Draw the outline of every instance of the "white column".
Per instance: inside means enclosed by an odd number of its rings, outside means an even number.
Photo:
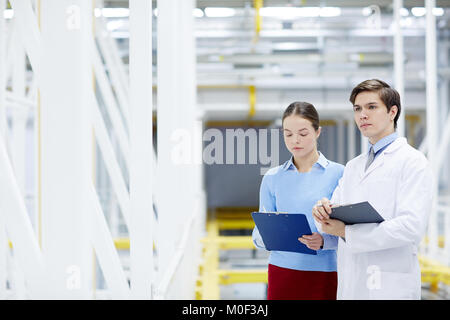
[[[186,272],[198,262],[189,254],[184,255],[179,267],[176,253],[180,253],[182,240],[181,236],[186,233],[198,239],[197,223],[192,223],[196,212],[202,213],[197,205],[203,200],[201,188],[201,135],[199,131],[202,123],[196,120],[199,115],[196,105],[196,64],[193,10],[195,1],[190,0],[159,0],[158,5],[158,106],[158,176],[157,181],[158,217],[158,269],[162,272],[156,281],[164,279],[158,289],[158,297],[165,296],[185,298],[192,294],[195,283],[194,272]],[[165,283],[169,283],[173,277],[184,280],[166,288]],[[195,240],[189,250],[197,250],[199,241]]]
[[[329,155],[330,159],[332,156],[333,161],[336,161],[336,148],[335,137],[335,133],[333,132],[335,128],[335,125],[328,125],[330,126],[326,126],[327,136],[328,155]]]
[[[178,124],[179,110],[179,90],[177,78],[179,77],[179,58],[182,53],[178,50],[177,37],[177,21],[179,8],[177,0],[157,0],[158,9],[157,30],[158,34],[157,57],[157,83],[158,87],[157,96],[157,179],[158,186],[156,198],[158,199],[158,223],[157,232],[158,266],[159,273],[162,274],[168,265],[175,248],[175,239],[178,234],[176,217],[179,209],[183,211],[184,207],[180,202],[180,178],[177,174],[177,167],[173,161],[171,155],[173,148],[172,135]],[[155,280],[157,286],[161,278],[159,275]]]
[[[196,103],[197,86],[196,75],[196,54],[195,31],[195,18],[192,13],[195,7],[195,0],[178,0],[180,9],[179,30],[181,49],[182,54],[181,59],[180,96],[182,104],[181,112],[181,119],[187,119],[180,122],[189,134],[189,138],[187,142],[189,146],[188,157],[189,161],[185,166],[181,166],[180,174],[183,178],[182,190],[181,194],[184,194],[184,205],[186,212],[180,211],[179,220],[182,221],[182,234],[188,234],[193,244],[186,246],[184,256],[183,265],[180,269],[184,283],[180,286],[183,290],[179,293],[179,297],[186,299],[192,298],[195,291],[197,265],[199,261],[198,257],[201,250],[200,237],[197,222],[206,213],[201,211],[199,203],[202,191],[202,178],[201,174],[202,168],[201,160],[202,152],[202,142],[201,121]],[[191,216],[194,221],[190,222]]]
[[[450,150],[450,132],[447,133],[448,137],[446,137],[447,128],[450,123],[449,96],[449,81],[448,77],[442,77],[440,82],[439,91],[439,99],[440,103],[439,112],[439,126],[441,134],[439,135],[440,139],[440,147],[437,153],[437,157],[438,167],[440,171],[440,177],[443,182],[445,187],[450,191],[450,165],[449,161],[445,161],[447,155]],[[449,68],[449,55],[450,43],[444,43],[439,45],[440,49],[438,53],[439,57],[439,63],[442,68]]]
[[[5,147],[4,138],[0,136],[0,177],[2,177],[2,183],[0,183],[0,212],[4,220],[4,226],[6,226],[7,233],[14,246],[14,257],[24,274],[27,284],[28,293],[33,300],[41,297],[40,293],[43,289],[44,285],[42,279],[44,272],[44,268],[42,256],[31,225],[30,220],[27,214],[25,205],[13,172],[12,166]]]
[[[22,198],[26,200],[25,177],[26,157],[25,153],[26,143],[26,123],[28,110],[19,104],[11,111],[12,129],[12,138],[9,145],[11,153],[11,161],[13,165],[14,173]],[[13,55],[12,60],[12,76],[11,80],[12,86],[12,92],[16,98],[24,98],[26,89],[26,57],[22,42],[17,39],[11,43]],[[13,270],[11,277],[14,284],[12,288],[16,299],[26,299],[26,292],[25,279],[23,274],[14,258],[13,259]]]
[[[353,117],[349,117],[348,122],[347,132],[348,136],[348,142],[347,155],[348,161],[352,159],[356,156],[356,140],[355,123]]]
[[[344,133],[345,135],[344,124],[344,120],[342,119],[337,119],[337,162],[343,164],[344,164],[345,158],[344,150],[345,142],[345,138]]]
[[[41,130],[42,210],[43,216],[42,245],[47,266],[47,286],[43,299],[88,299],[92,297],[92,248],[90,243],[91,223],[88,213],[93,209],[89,206],[89,187],[92,183],[91,174],[92,149],[91,145],[92,125],[89,94],[92,90],[92,73],[88,46],[92,37],[92,1],[74,0],[41,0],[42,59],[41,72]]]
[[[440,89],[441,94],[440,95],[441,106],[442,112],[441,111],[443,121],[441,123],[442,132],[446,132],[445,131],[446,126],[450,125],[450,121],[447,121],[447,119],[450,119],[450,111],[447,109],[449,105],[449,79],[442,79],[442,85]],[[440,161],[441,159],[439,157],[438,161],[445,163],[444,164],[440,175],[445,183],[446,187],[450,190],[450,165],[449,161]],[[446,144],[442,142],[444,137],[441,134],[441,144],[440,149],[444,149],[446,156],[450,151],[450,137],[446,140],[448,141]],[[444,51],[446,52],[445,56],[447,57],[446,61],[448,61],[448,47]],[[441,169],[442,165],[437,168]]]
[[[40,75],[40,66],[42,53],[41,48],[41,42],[37,19],[35,14],[29,1],[13,0],[9,0],[14,10],[15,14],[14,18],[18,33],[28,55],[29,60],[35,74],[38,78]]]
[[[6,7],[6,0],[0,0],[0,137],[5,138],[6,128],[5,99],[5,94],[6,86],[5,82],[7,73],[5,60],[6,58],[6,26],[3,13]],[[0,270],[4,270],[0,274],[0,300],[6,299],[6,284],[7,276],[6,272],[7,268],[7,254],[8,250],[5,222],[1,211],[0,213]]]
[[[6,233],[5,224],[5,220],[1,212],[0,214],[0,271],[1,269],[0,276],[0,300],[6,299],[6,291],[7,271],[6,273],[7,267],[7,255],[9,250],[8,243],[8,239]]]
[[[17,260],[15,254],[9,254],[10,267],[8,271],[10,275],[9,280],[10,280],[11,296],[15,299],[20,300],[24,300],[30,298],[27,294],[27,290],[25,282],[25,278],[23,273]]]
[[[401,18],[400,11],[403,6],[403,0],[394,0],[393,6],[394,8],[394,78],[395,88],[400,94],[401,101],[405,101],[404,98],[404,51],[402,30],[400,22]],[[406,105],[403,104],[400,116],[397,122],[397,131],[400,136],[405,136],[405,110]]]
[[[21,107],[13,108],[12,117],[12,141],[11,145],[12,149],[12,160],[16,177],[23,196],[25,196],[25,158],[26,130],[26,125],[28,113],[27,109]],[[21,42],[17,40],[12,43],[14,48],[12,82],[12,92],[17,97],[24,98],[26,89],[26,59],[25,51]]]
[[[368,144],[368,138],[364,137],[365,136],[361,133],[360,139],[361,147],[361,154],[367,153],[369,151]]]
[[[152,221],[153,217],[152,184],[153,175],[152,170],[153,155],[152,130],[152,1],[131,0],[130,5],[130,123],[130,189],[131,211],[130,240],[131,284],[132,299],[150,299],[152,295],[153,259],[153,246]]]
[[[3,13],[6,7],[6,0],[0,0],[0,12],[2,13],[0,16],[0,132],[5,138],[6,126],[6,119],[5,106],[6,96],[5,98],[7,68],[6,61],[6,55],[7,57],[6,48],[6,41],[7,37],[6,28],[6,24]]]
[[[433,200],[432,209],[428,226],[428,233],[431,255],[435,255],[437,248],[437,213],[438,181],[439,173],[436,166],[437,136],[438,125],[437,118],[437,71],[436,38],[436,20],[432,11],[435,6],[435,0],[426,1],[426,125],[426,131],[428,150],[428,158],[434,171]]]

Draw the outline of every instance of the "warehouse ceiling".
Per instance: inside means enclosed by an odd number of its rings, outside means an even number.
[[[256,12],[253,0],[198,0],[194,11],[197,66],[198,102],[204,110],[217,110],[207,113],[211,119],[238,119],[247,117],[250,92],[256,92],[258,116],[269,118],[279,113],[278,108],[293,100],[314,101],[322,108],[321,113],[333,112],[336,117],[336,110],[349,110],[347,93],[358,83],[367,79],[380,78],[394,86],[394,40],[395,30],[392,1],[382,0],[377,1],[351,0],[336,1],[278,0],[265,0],[259,12],[262,18],[259,33],[256,27]],[[425,48],[426,20],[424,2],[403,0],[400,23],[402,30],[404,46],[404,71],[405,103],[408,107],[408,112],[424,112],[426,103],[426,83]],[[438,78],[439,85],[450,78],[449,58],[450,40],[450,1],[436,1],[436,10]],[[128,17],[107,17],[107,27],[117,41],[124,62],[128,64]],[[154,85],[157,81],[157,10],[153,11],[153,59]],[[105,8],[128,7],[128,1],[118,0],[104,0]],[[153,1],[153,7],[156,8],[157,1]]]
[[[266,0],[261,11],[262,20],[260,33],[255,30],[255,11],[252,0],[197,0],[195,32],[197,47],[198,85],[256,85],[262,88],[277,88],[302,87],[307,77],[306,85],[323,89],[338,83],[354,83],[360,79],[379,77],[389,80],[393,78],[393,40],[394,30],[392,8],[392,1],[330,1]],[[405,85],[410,88],[424,88],[425,78],[425,52],[424,48],[425,36],[425,16],[421,13],[413,10],[413,6],[423,6],[423,1],[404,1],[401,23],[403,29],[405,58]],[[439,42],[438,52],[448,51],[450,18],[450,1],[437,1],[437,23]],[[121,45],[124,61],[127,61],[128,23],[126,18],[108,18],[108,28]],[[320,13],[292,15],[292,9],[315,7],[322,6],[322,11],[331,7],[331,14]],[[208,8],[228,8],[232,10],[232,14],[222,16],[208,15]],[[128,1],[114,0],[104,0],[105,7],[128,7]],[[283,7],[289,10],[275,14],[275,10],[267,7]],[[157,22],[154,15],[154,37],[156,37]],[[441,72],[448,73],[448,68],[441,68]],[[154,62],[157,58],[155,47]]]
[[[393,0],[376,0],[378,1],[370,0],[264,0],[264,5],[270,7],[293,5],[291,6],[327,6],[350,7],[364,7],[372,5],[375,3],[382,8],[391,8]],[[214,7],[224,7],[241,8],[247,5],[253,5],[253,0],[197,0],[197,8]],[[104,0],[105,7],[123,7],[128,6],[128,0]],[[424,6],[424,0],[404,0],[404,7],[408,8]],[[436,7],[450,7],[450,1],[446,0],[436,0]],[[157,0],[153,0],[154,6],[155,8]]]

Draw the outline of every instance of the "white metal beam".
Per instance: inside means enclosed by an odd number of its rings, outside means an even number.
[[[404,54],[403,37],[401,23],[401,16],[400,11],[403,7],[403,0],[394,0],[393,6],[394,8],[394,80],[396,90],[400,93],[400,98],[404,100]],[[397,131],[400,136],[405,136],[405,118],[406,106],[407,105],[403,104],[400,116],[397,122]]]
[[[104,58],[106,66],[109,72],[110,78],[119,102],[120,109],[124,117],[127,127],[129,127],[130,116],[129,96],[128,88],[129,84],[123,82],[123,63],[119,60],[118,64],[114,54],[119,55],[113,51],[117,50],[116,46],[111,46],[109,42],[111,40],[115,41],[111,38],[110,34],[105,25],[104,19],[101,17],[96,20],[98,26],[96,34],[100,50]]]
[[[22,41],[29,58],[30,63],[34,72],[38,78],[41,74],[39,70],[42,56],[41,39],[37,20],[30,1],[16,0],[9,0],[15,14],[14,17]]]
[[[100,56],[93,39],[89,39],[90,46],[92,57],[92,62],[97,82],[98,82],[100,91],[105,103],[105,106],[112,123],[113,132],[117,136],[121,152],[127,166],[129,168],[129,153],[130,155],[129,139],[124,123],[120,114],[118,105],[106,74],[105,68],[101,60]]]
[[[353,117],[349,117],[348,120],[347,133],[348,137],[347,142],[348,149],[347,150],[347,161],[349,161],[355,157],[356,155],[356,140],[355,123]]]
[[[128,94],[127,90],[129,87],[129,77],[125,69],[124,63],[123,62],[120,56],[119,49],[115,39],[110,32],[108,32],[108,36],[106,38],[107,49],[110,53],[114,61],[114,65],[117,67],[118,73],[121,83],[121,85],[124,89],[128,97]],[[102,16],[102,22],[103,30],[104,28],[106,31],[105,20]]]
[[[449,113],[445,122],[443,133],[442,133],[440,142],[440,146],[436,153],[436,169],[435,167],[436,172],[440,172],[445,162],[444,161],[448,155],[447,151],[450,145],[450,113]]]
[[[195,243],[188,243],[189,237],[192,237],[192,230],[195,226],[194,223],[198,217],[199,213],[194,211],[191,215],[187,220],[187,222],[184,228],[180,242],[178,245],[168,266],[164,273],[156,291],[155,298],[157,300],[161,300],[165,299],[174,275],[177,271],[181,263],[186,252],[192,250],[192,246],[195,246]],[[194,209],[200,209],[197,205]],[[193,260],[192,263],[196,263]]]
[[[183,241],[181,237],[185,232],[192,233],[193,238],[199,237],[197,226],[197,221],[203,221],[204,212],[200,212],[193,223],[189,224],[187,219],[196,208],[205,206],[195,206],[196,200],[201,199],[201,134],[197,135],[199,122],[197,118],[199,114],[196,103],[196,67],[194,30],[192,13],[194,2],[182,0],[158,0],[158,99],[157,107],[158,120],[157,124],[158,140],[158,180],[157,196],[158,202],[158,230],[157,234],[158,262],[158,269],[162,271],[156,280],[155,285],[164,292],[159,292],[159,297],[183,297],[195,282],[194,274],[178,273],[186,268],[190,268],[198,262],[193,258],[199,255],[189,255],[189,259],[181,259],[179,255],[174,255],[176,251],[176,245]],[[167,282],[183,275],[183,284],[172,284],[166,293]],[[191,250],[198,251],[196,245]],[[181,267],[175,267],[181,262]]]
[[[436,255],[437,249],[437,209],[438,187],[438,180],[439,174],[436,160],[438,131],[437,112],[437,52],[436,48],[437,44],[436,33],[436,19],[432,11],[435,6],[435,0],[426,1],[426,132],[428,149],[427,154],[430,164],[434,171],[433,188],[433,200],[428,227],[429,246],[431,255]]]
[[[120,208],[126,224],[130,227],[130,202],[128,190],[119,165],[116,159],[114,149],[109,138],[107,130],[99,109],[96,99],[92,92],[90,96],[92,109],[92,117],[95,135],[108,173],[111,180],[112,187],[117,197]]]
[[[4,220],[9,238],[12,242],[14,247],[14,256],[17,260],[20,267],[23,271],[26,279],[30,296],[33,299],[40,298],[40,294],[43,289],[44,285],[42,281],[44,274],[44,265],[43,258],[30,222],[25,205],[13,172],[11,164],[5,146],[3,136],[0,136],[0,175],[2,182],[0,185],[0,212]]]
[[[121,262],[114,244],[100,204],[95,189],[92,184],[89,187],[89,195],[91,207],[91,212],[93,219],[93,226],[91,235],[92,243],[109,290],[113,299],[130,299],[130,292],[126,278],[122,267]]]
[[[152,299],[153,265],[153,215],[152,184],[153,180],[152,165],[153,160],[152,113],[152,1],[130,0],[130,124],[130,188],[131,214],[130,237],[131,287],[132,297],[136,299]]]
[[[22,193],[25,196],[25,157],[26,125],[28,113],[28,109],[18,108],[14,108],[11,114],[12,122],[12,141],[11,145],[12,149],[12,161],[16,177]],[[22,42],[17,40],[13,42],[13,61],[12,86],[12,91],[15,96],[25,98],[26,84],[26,58],[25,51],[22,45]]]
[[[5,60],[6,62],[6,25],[3,13],[6,7],[6,0],[0,0],[0,137],[6,137],[6,105],[5,107],[6,99],[5,95],[6,85],[5,81],[6,79],[5,74],[7,74]],[[0,272],[0,300],[6,299],[6,284],[7,276],[6,271],[7,263],[6,259],[9,248],[8,248],[5,224],[5,220],[2,213],[0,211],[0,270],[4,270],[4,272]]]
[[[177,21],[179,8],[177,0],[157,0],[158,9],[157,30],[158,34],[157,41],[157,59],[158,63],[157,70],[158,77],[157,82],[158,87],[157,96],[157,150],[158,163],[157,174],[158,187],[156,191],[158,200],[158,224],[156,241],[158,253],[158,271],[162,273],[168,267],[171,257],[175,250],[175,236],[179,235],[177,226],[174,221],[178,211],[183,209],[179,199],[179,178],[176,165],[172,161],[171,153],[173,144],[171,137],[179,122],[178,104],[179,82],[177,78],[179,74],[179,62],[181,53],[178,49]],[[155,285],[159,285],[160,275],[155,278]]]
[[[337,127],[336,125],[337,133],[337,162],[344,164],[345,158],[344,148],[345,144],[345,135],[344,120],[342,119],[337,119]]]
[[[25,277],[22,271],[21,267],[13,253],[10,251],[8,252],[9,268],[8,272],[10,276],[9,278],[9,282],[12,293],[11,298],[19,300],[29,299],[29,295],[27,293],[27,288],[25,282]]]
[[[361,148],[361,154],[367,153],[369,151],[368,144],[368,138],[366,138],[362,133],[360,138]]]
[[[90,239],[92,223],[90,201],[87,186],[91,183],[92,139],[92,126],[89,94],[92,90],[92,80],[90,50],[89,45],[92,38],[92,2],[83,0],[42,0],[41,6],[42,63],[41,68],[41,122],[42,218],[42,245],[47,265],[47,282],[43,298],[50,299],[88,299],[92,297],[92,248]]]

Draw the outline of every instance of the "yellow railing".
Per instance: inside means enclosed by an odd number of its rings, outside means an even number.
[[[220,236],[218,231],[223,230],[253,229],[254,223],[249,212],[256,210],[256,208],[228,208],[224,210],[219,209],[210,216],[207,222],[207,236],[201,240],[203,245],[203,261],[199,268],[199,278],[197,282],[196,295],[196,299],[216,300],[220,299],[220,285],[228,285],[236,283],[267,283],[267,270],[263,269],[235,269],[229,270],[219,269],[219,250],[255,249],[251,236]]]
[[[439,290],[439,284],[443,284],[449,286],[450,286],[450,267],[443,265],[436,261],[430,259],[423,256],[419,256],[419,261],[421,268],[421,279],[422,283],[430,283],[430,290],[435,293]]]

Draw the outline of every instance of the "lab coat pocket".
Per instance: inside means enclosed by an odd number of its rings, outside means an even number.
[[[376,265],[383,272],[409,273],[412,272],[413,266],[413,253],[411,247],[407,246],[399,247],[381,250],[375,251],[368,253],[368,265]]]
[[[380,272],[378,280],[378,283],[373,281],[371,283],[368,281],[369,294],[371,299],[380,300],[405,300],[416,299],[417,295],[416,285],[416,281],[415,276],[409,273],[389,272]]]

